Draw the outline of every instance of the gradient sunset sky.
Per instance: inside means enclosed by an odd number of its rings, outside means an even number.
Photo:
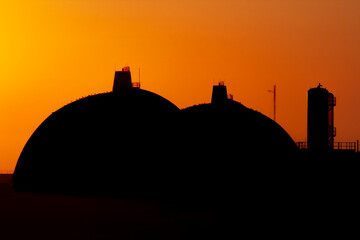
[[[321,83],[338,98],[335,113],[336,141],[356,141],[360,136],[360,0],[184,0],[178,1],[156,0],[13,0],[0,2],[0,171],[12,171],[27,140],[44,119],[64,105],[79,98],[92,94],[111,91],[115,71],[126,65],[131,66],[133,81],[138,81],[138,69],[141,68],[141,87],[163,96],[181,108],[196,104],[210,102],[212,86],[220,81],[224,81],[235,100],[272,118],[273,114],[272,94],[267,91],[277,85],[277,121],[295,141],[306,141],[307,90]]]

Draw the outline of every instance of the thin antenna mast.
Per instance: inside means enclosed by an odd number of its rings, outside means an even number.
[[[276,123],[276,85],[274,85],[274,91],[273,89],[274,93],[274,120]]]
[[[274,111],[273,109],[274,113],[273,112],[274,116],[273,115],[275,123],[276,121],[276,86],[275,84],[273,90],[269,90],[267,91],[273,93],[273,96],[274,100],[273,98],[274,102]]]

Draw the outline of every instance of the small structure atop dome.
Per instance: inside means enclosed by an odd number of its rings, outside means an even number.
[[[124,90],[134,88],[140,88],[140,82],[136,82],[132,83],[131,76],[130,67],[128,66],[126,66],[122,68],[122,71],[117,71],[116,70],[114,79],[113,92],[115,92],[120,90]]]
[[[121,90],[132,88],[131,77],[130,69],[129,67],[125,67],[121,69],[123,70],[121,71],[117,71],[115,72],[113,88],[113,92],[115,92]]]
[[[223,81],[220,81],[218,85],[214,85],[213,88],[211,103],[212,104],[219,104],[224,103],[228,100],[227,95],[227,89]]]

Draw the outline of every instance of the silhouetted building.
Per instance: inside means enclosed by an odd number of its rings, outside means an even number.
[[[273,155],[280,155],[289,152],[295,152],[297,149],[296,144],[283,128],[271,119],[258,112],[248,108],[231,98],[227,98],[227,92],[226,87],[223,82],[214,86],[212,95],[211,104],[202,104],[189,107],[183,110],[183,114],[188,117],[188,128],[197,136],[195,141],[214,150],[210,153],[215,155],[217,149],[224,149],[218,153],[230,158],[240,152],[244,155],[249,154],[256,159],[261,155],[266,155],[269,157]]]
[[[219,82],[219,84],[218,85],[214,85],[213,88],[211,103],[214,104],[222,103],[226,102],[228,98],[227,95],[227,89],[223,82]]]
[[[131,88],[140,88],[140,82],[132,82],[130,70],[130,67],[127,66],[127,67],[122,68],[122,71],[117,71],[116,70],[114,79],[113,90],[114,92]]]
[[[219,198],[230,199],[235,195],[244,177],[245,163],[282,158],[290,161],[297,149],[295,143],[282,127],[269,118],[227,97],[226,87],[223,83],[213,88],[212,103],[198,105],[181,110],[164,98],[154,93],[134,87],[129,72],[125,70],[115,73],[113,92],[94,95],[78,100],[63,107],[51,114],[35,131],[26,144],[19,158],[14,174],[14,186],[17,190],[79,194],[86,193],[97,194],[108,193],[122,196],[137,197],[156,197],[179,200],[186,198],[191,201],[197,198],[206,198],[209,203]]]
[[[169,124],[173,124],[173,116],[180,111],[174,104],[157,94],[137,88],[132,87],[131,76],[129,70],[125,69],[115,73],[113,92],[99,94],[86,97],[71,103],[52,113],[36,130],[29,139],[21,153],[14,174],[14,187],[19,190],[50,192],[80,193],[85,192],[97,193],[106,192],[134,196],[154,191],[159,185],[163,163],[169,161],[176,145],[171,140],[175,137],[169,129]]]
[[[328,151],[334,149],[334,139],[336,132],[334,126],[334,107],[336,104],[336,99],[333,94],[324,88],[323,89],[320,84],[317,88],[313,88],[308,91],[308,128],[307,132],[308,138],[308,149],[311,151]]]

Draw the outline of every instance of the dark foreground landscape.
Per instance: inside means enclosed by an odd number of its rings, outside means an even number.
[[[0,175],[0,239],[195,239],[231,239],[235,234],[237,239],[244,238],[273,237],[284,239],[333,236],[332,237],[359,236],[357,220],[360,212],[359,162],[350,159],[319,161],[304,160],[291,163],[259,162],[257,167],[241,166],[244,171],[239,171],[237,181],[227,187],[222,184],[223,194],[214,193],[214,199],[203,199],[194,203],[188,199],[185,205],[182,200],[175,203],[153,200],[133,199],[122,197],[87,197],[53,194],[43,194],[27,192],[17,192],[11,187],[12,175]]]
[[[216,214],[205,210],[180,208],[159,202],[132,199],[110,198],[89,198],[72,196],[52,195],[17,192],[11,188],[12,174],[0,174],[0,233],[1,239],[194,239],[201,239],[211,233],[216,221]]]

